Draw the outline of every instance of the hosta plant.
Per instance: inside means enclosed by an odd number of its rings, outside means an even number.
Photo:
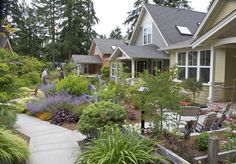
[[[141,137],[136,133],[128,130],[123,132],[120,130],[119,126],[114,126],[112,127],[106,127],[100,131],[100,136],[97,140],[93,140],[86,149],[88,150],[84,152],[78,160],[77,163],[84,164],[96,163],[101,164],[131,164],[152,163],[156,163],[161,160],[164,161],[160,156],[158,157],[154,155],[155,150],[153,143],[146,139]]]
[[[15,164],[22,163],[29,158],[30,153],[29,151],[28,144],[22,139],[12,133],[11,131],[0,128],[0,163],[7,164]]]

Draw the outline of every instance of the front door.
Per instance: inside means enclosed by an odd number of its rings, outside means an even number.
[[[146,71],[147,67],[147,61],[138,61],[137,64],[137,72],[141,73],[144,72],[145,69]]]

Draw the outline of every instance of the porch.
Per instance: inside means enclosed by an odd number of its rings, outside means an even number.
[[[158,51],[157,47],[153,45],[148,45],[150,46],[122,46],[117,48],[113,53],[110,58],[110,74],[111,80],[112,80],[116,79],[121,68],[123,72],[130,74],[130,78],[137,78],[139,74],[147,70],[150,74],[157,75],[157,70],[164,71],[164,70],[168,70],[169,66],[169,55],[164,52],[160,51]]]

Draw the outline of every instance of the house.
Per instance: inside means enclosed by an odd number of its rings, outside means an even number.
[[[11,52],[13,52],[9,39],[6,37],[0,37],[0,48],[3,48],[9,50]]]
[[[156,5],[148,4],[144,4],[142,8],[135,27],[130,40],[129,45],[118,46],[112,54],[110,58],[111,66],[111,79],[115,79],[117,75],[117,71],[119,66],[120,65],[116,63],[122,63],[128,70],[131,74],[131,78],[137,77],[138,73],[142,72],[148,68],[150,74],[156,74],[157,69],[161,70],[165,70],[169,68],[169,64],[170,58],[169,52],[161,49],[174,45],[180,42],[188,40],[192,38],[192,34],[182,32],[181,29],[187,26],[191,32],[195,33],[199,25],[202,21],[205,15],[205,13],[187,10],[178,9],[174,8],[163,7]]]
[[[235,91],[236,73],[236,4],[236,0],[215,0],[202,22],[196,19],[195,23],[199,21],[199,27],[194,31],[189,25],[185,24],[180,30],[184,33],[189,34],[190,38],[183,41],[179,41],[174,44],[161,48],[161,50],[170,52],[170,66],[177,65],[181,70],[176,80],[177,82],[187,78],[193,77],[202,82],[204,86],[204,89],[198,97],[197,100],[202,103],[206,102],[223,101],[231,100],[232,96]],[[182,17],[179,21],[184,20]]]
[[[103,67],[109,66],[109,59],[111,55],[117,46],[125,45],[126,44],[124,41],[120,40],[113,39],[109,39],[95,38],[92,42],[88,55],[83,55],[73,54],[72,57],[71,61],[75,64],[77,65],[78,70],[78,74],[100,74],[100,69]]]

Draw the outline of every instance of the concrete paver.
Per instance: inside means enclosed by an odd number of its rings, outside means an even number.
[[[15,128],[22,133],[30,137],[30,146],[31,156],[27,164],[73,164],[77,158],[80,152],[80,149],[77,142],[82,140],[87,137],[76,131],[72,131],[59,126],[53,125],[45,121],[42,121],[34,117],[29,116],[22,114],[18,114],[16,123]]]

